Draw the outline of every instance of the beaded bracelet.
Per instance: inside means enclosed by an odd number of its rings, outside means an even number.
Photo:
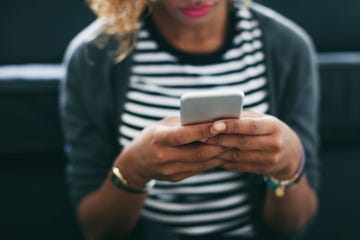
[[[301,161],[300,166],[294,176],[289,179],[285,180],[280,180],[273,177],[268,174],[263,174],[264,180],[271,189],[275,190],[275,195],[278,197],[282,197],[285,195],[285,191],[295,187],[300,180],[304,173],[305,162],[306,160],[304,152],[303,147],[301,147]]]
[[[121,174],[120,169],[114,166],[112,169],[112,172],[111,179],[114,185],[120,189],[121,189],[127,192],[137,194],[143,194],[147,192],[154,187],[155,183],[155,180],[151,180],[145,187],[141,189],[130,186],[126,178]]]

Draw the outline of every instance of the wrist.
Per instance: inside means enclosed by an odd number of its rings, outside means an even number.
[[[294,187],[295,187],[300,180],[304,172],[305,166],[305,160],[306,162],[304,151],[301,145],[301,152],[300,165],[297,169],[295,173],[290,177],[285,179],[281,179],[276,176],[268,174],[264,174],[264,180],[271,189],[275,190],[275,195],[278,197],[283,197],[285,193],[285,191]]]
[[[290,161],[289,160],[289,164],[286,165],[286,166],[279,170],[274,172],[270,172],[269,174],[275,178],[282,180],[292,178],[290,177],[294,176],[297,171],[300,167],[301,163],[301,157],[298,158]]]
[[[115,167],[122,171],[121,172],[122,177],[126,180],[126,184],[135,188],[141,189],[146,187],[146,186],[150,181],[152,179],[148,179],[141,175],[140,171],[137,171],[138,168],[135,166],[134,161],[129,155],[124,152],[117,159],[114,164],[114,168]]]
[[[295,175],[299,170],[299,169],[303,167],[302,165],[305,159],[304,158],[304,154],[302,145],[299,140],[299,144],[295,144],[296,148],[293,150],[296,154],[292,156],[296,156],[294,157],[289,157],[288,162],[285,166],[276,171],[268,173],[269,174],[275,178],[279,179],[280,180],[289,179]]]
[[[150,189],[152,189],[155,183],[155,180],[150,181],[150,182],[143,187],[141,188],[131,186],[127,180],[122,174],[120,169],[118,167],[114,166],[113,166],[112,170],[111,179],[114,185],[121,190],[132,194],[143,194],[147,193]]]

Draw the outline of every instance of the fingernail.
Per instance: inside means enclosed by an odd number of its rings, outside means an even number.
[[[226,124],[223,122],[216,122],[213,126],[214,130],[219,132],[222,131],[226,130]]]

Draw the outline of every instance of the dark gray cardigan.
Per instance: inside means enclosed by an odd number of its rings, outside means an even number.
[[[121,152],[117,139],[117,132],[121,107],[123,104],[128,86],[131,55],[120,62],[115,64],[112,52],[113,46],[111,41],[100,48],[94,37],[101,26],[101,22],[97,21],[84,30],[73,40],[68,49],[65,59],[67,73],[61,88],[61,105],[66,146],[66,152],[69,158],[68,178],[71,196],[75,207],[83,197],[98,188],[106,178],[116,156]],[[317,152],[318,139],[317,132],[318,96],[318,78],[314,50],[311,42],[307,35],[297,26],[288,20],[259,4],[254,4],[252,9],[259,22],[263,32],[263,42],[265,46],[268,85],[270,94],[270,113],[285,122],[299,135],[306,153],[306,171],[310,183],[317,191],[319,180]]]

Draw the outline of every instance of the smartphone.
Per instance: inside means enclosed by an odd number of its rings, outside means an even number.
[[[238,89],[229,89],[227,90],[216,90],[206,91],[190,92],[184,93],[181,97],[180,101],[180,105],[181,125],[187,125],[209,122],[221,119],[232,118],[240,118],[241,112],[242,112],[244,95],[243,91]]]

